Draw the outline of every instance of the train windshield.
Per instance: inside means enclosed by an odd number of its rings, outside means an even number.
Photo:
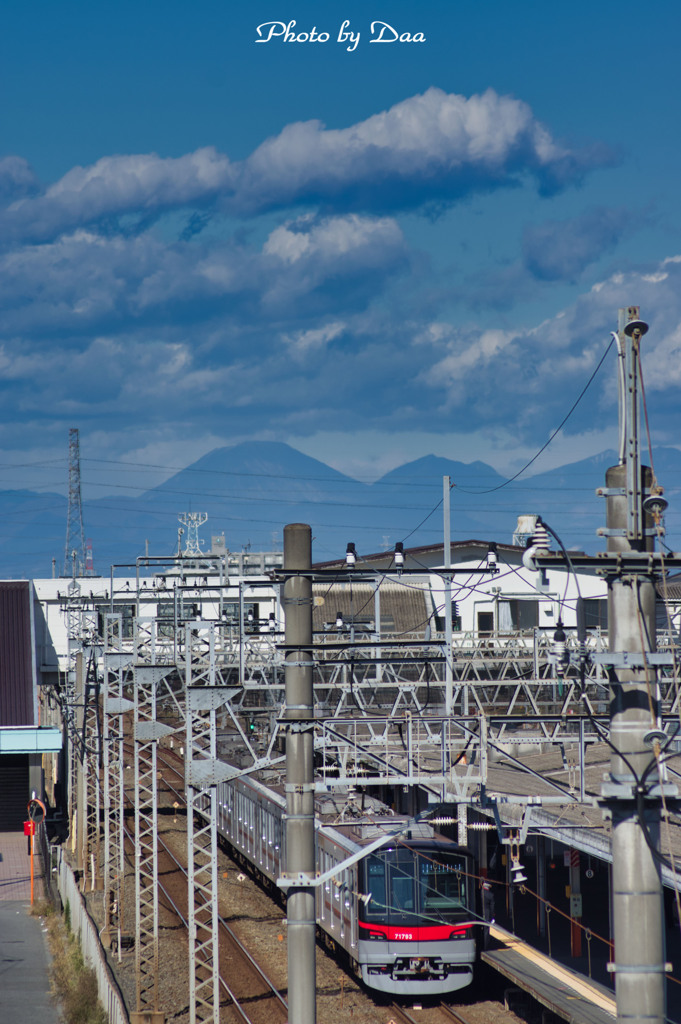
[[[468,899],[469,865],[465,855],[438,850],[418,851],[404,847],[371,854],[364,863],[366,888],[372,897],[360,915],[366,920],[386,924],[415,924],[419,921],[432,923],[456,921],[465,915]]]
[[[435,859],[419,856],[417,860],[419,872],[420,906],[422,914],[431,914],[447,913],[454,910],[459,911],[466,908],[467,876],[465,859],[456,856],[439,854]]]

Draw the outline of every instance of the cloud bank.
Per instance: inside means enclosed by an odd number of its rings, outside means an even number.
[[[188,441],[189,437],[303,437],[325,432],[382,432],[508,434],[508,450],[539,447],[579,391],[603,352],[619,306],[637,302],[656,313],[649,337],[660,366],[681,367],[681,263],[672,259],[610,276],[545,322],[525,317],[525,325],[477,311],[463,279],[454,316],[450,281],[436,283],[427,256],[410,248],[404,213],[524,185],[545,196],[579,182],[610,157],[603,150],[577,150],[557,142],[524,102],[489,91],[467,98],[430,89],[350,127],[330,130],[317,121],[289,125],[239,162],[209,146],[183,156],[113,155],[71,170],[58,181],[42,188],[27,163],[17,156],[0,160],[0,381],[5,411],[0,444],[10,448],[19,423],[24,447],[76,424],[110,438],[111,449],[129,445],[131,433]],[[593,262],[614,248],[631,227],[627,211],[596,206],[567,221],[550,220],[527,229],[504,282],[492,280],[499,265],[484,264],[489,294],[579,279]],[[603,370],[581,410],[576,431],[598,430],[616,408],[615,389]],[[665,423],[670,422],[680,372],[652,369],[648,383]]]
[[[0,214],[0,235],[7,241],[47,241],[74,229],[126,217],[137,217],[142,228],[164,212],[191,207],[218,209],[236,216],[252,216],[270,210],[296,206],[321,206],[329,212],[359,211],[377,213],[419,208],[436,203],[451,203],[474,194],[515,186],[528,177],[544,195],[579,183],[587,172],[613,159],[603,147],[578,150],[560,144],[536,118],[526,103],[490,90],[468,98],[433,88],[345,129],[327,129],[319,120],[289,124],[278,135],[262,143],[247,159],[236,163],[210,146],[174,159],[151,154],[107,156],[88,167],[76,167],[37,196],[22,195],[37,185],[19,159],[11,156],[4,175],[18,197]],[[4,172],[0,163],[0,188]]]

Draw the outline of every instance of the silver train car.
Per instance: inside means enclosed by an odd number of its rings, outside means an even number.
[[[316,890],[316,919],[321,939],[332,952],[343,951],[355,972],[368,988],[394,995],[419,996],[449,994],[471,984],[476,957],[475,868],[472,853],[419,824],[345,869]],[[252,778],[243,777],[217,786],[218,831],[240,863],[248,864],[262,880],[275,887],[285,861],[284,795]],[[369,797],[362,797],[363,809],[344,797],[327,797],[317,803],[317,872],[323,874],[384,833],[393,831],[405,818],[390,815],[388,808]]]

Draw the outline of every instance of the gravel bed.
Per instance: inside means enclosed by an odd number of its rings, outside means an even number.
[[[287,974],[286,922],[282,907],[230,858],[220,850],[218,891],[220,913],[286,998]],[[389,1024],[391,1017],[390,1005],[379,1005],[338,962],[317,945],[316,957],[317,979],[317,1024],[347,1024],[348,1018],[355,1024]],[[188,999],[188,947],[186,933],[171,912],[161,904],[159,910],[160,949],[159,964],[159,1007],[170,1024],[189,1024]],[[136,978],[134,949],[118,955],[109,953],[109,960],[130,1011],[136,1009]],[[497,1002],[487,1001],[463,1007],[472,1024],[522,1024],[521,1020]],[[177,817],[160,815],[159,832],[168,846],[184,863],[186,856],[185,817],[179,813]],[[125,932],[135,934],[134,857],[128,853],[123,911]],[[103,895],[100,891],[85,894],[89,911],[99,927],[103,927]],[[434,1008],[423,1007],[423,1011],[409,1007],[411,1013],[425,1024],[441,1019]],[[225,1024],[233,1018],[226,1007],[221,1015]],[[229,964],[221,967],[229,982]]]

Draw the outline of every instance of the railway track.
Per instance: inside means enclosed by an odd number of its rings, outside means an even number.
[[[220,917],[220,964],[229,964],[227,971],[221,968],[222,1020],[236,1021],[243,1024],[285,1024],[288,1018],[286,1001],[224,919]],[[396,1024],[463,1024],[503,1024],[509,1019],[502,1005],[487,1003],[486,1011],[481,1015],[476,1006],[455,1008],[443,1003],[416,1009],[396,1004],[381,1009],[375,1004],[371,1021],[392,1021]],[[187,908],[186,841],[181,840],[176,831],[175,850],[171,849],[163,834],[159,832],[159,874],[162,901],[186,928]],[[157,753],[159,772],[159,799],[165,791],[165,810],[185,808],[184,777],[184,760],[173,750],[159,748]],[[168,884],[174,872],[177,881]]]
[[[410,1011],[403,1006],[395,1003],[390,1006],[391,1024],[453,1024],[473,1024],[472,1018],[464,1015],[459,1009],[455,1010],[446,1004],[442,1003],[437,1007],[419,1008],[418,1016],[414,1016]]]
[[[443,1003],[439,1008],[445,1019],[456,1024],[471,1024],[470,1018],[462,1014],[459,1010],[455,1010],[451,1007]]]
[[[286,1024],[288,1017],[287,1001],[225,920],[219,916],[219,964],[229,966],[229,972],[221,965],[220,972],[221,1004],[230,1017],[241,1024]],[[158,837],[158,863],[159,889],[164,906],[188,929],[188,891],[186,857],[185,864],[159,832]],[[165,786],[184,804],[184,794],[174,787],[164,775]],[[182,777],[177,767],[164,759],[163,765]],[[134,844],[134,835],[126,829],[126,836],[130,844]]]
[[[227,998],[236,1012],[239,1020],[251,1024],[272,1024],[285,1023],[288,1016],[286,1000],[223,918],[219,916],[219,961],[221,965],[230,963],[230,979],[226,979],[224,968],[220,968],[220,986],[223,997]],[[159,876],[164,876],[164,860],[166,869],[170,869],[170,875],[181,875],[181,886],[174,885],[172,894],[168,885],[160,886],[173,911],[187,928],[187,869],[159,834]]]

